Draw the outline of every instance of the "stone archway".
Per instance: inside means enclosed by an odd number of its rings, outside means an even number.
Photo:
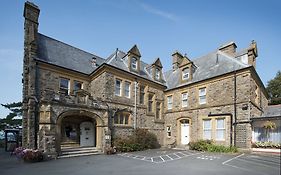
[[[83,110],[68,110],[68,111],[61,113],[58,118],[56,124],[56,145],[58,152],[61,152],[61,145],[64,143],[69,143],[73,144],[73,146],[79,147],[81,146],[80,141],[81,128],[80,127],[82,122],[91,123],[93,126],[93,138],[87,138],[90,139],[94,139],[93,142],[92,146],[97,148],[98,149],[102,149],[102,145],[104,136],[104,132],[102,128],[104,126],[104,122],[98,114],[89,111]],[[88,130],[88,128],[83,128],[84,130]]]

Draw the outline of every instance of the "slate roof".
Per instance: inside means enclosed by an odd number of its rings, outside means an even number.
[[[37,38],[38,50],[37,55],[37,59],[44,62],[56,65],[62,67],[80,72],[85,74],[89,74],[94,71],[97,67],[92,66],[92,59],[95,58],[98,65],[101,65],[105,60],[102,58],[95,55],[82,50],[64,43],[39,33],[38,32]]]
[[[169,89],[171,89],[183,86],[189,84],[197,82],[217,76],[221,75],[241,69],[248,67],[250,67],[250,65],[248,65],[236,60],[232,57],[218,50],[215,51],[210,53],[204,56],[197,59],[193,60],[194,66],[195,64],[195,69],[193,73],[193,79],[183,84],[180,83],[180,79],[181,73],[179,69],[175,71],[171,70],[164,73],[167,83],[168,90]]]
[[[37,56],[37,60],[69,69],[90,75],[94,71],[96,70],[99,65],[106,64],[118,68],[136,75],[154,82],[167,86],[167,89],[171,89],[183,86],[189,84],[197,82],[234,71],[248,67],[250,67],[250,65],[245,64],[226,54],[218,50],[217,50],[197,59],[193,60],[194,66],[194,71],[192,80],[184,84],[180,84],[180,79],[181,73],[179,69],[175,71],[171,70],[164,73],[162,73],[163,80],[161,82],[154,80],[151,74],[151,64],[148,64],[140,60],[140,73],[130,72],[128,65],[128,60],[127,53],[122,51],[118,50],[112,54],[106,59],[100,57],[72,46],[39,33],[38,34],[37,39],[38,49]],[[92,60],[94,57],[96,60],[97,66],[92,66]],[[140,52],[135,45],[132,50]]]
[[[110,55],[106,60],[106,64],[108,64],[114,67],[130,72],[128,64],[128,58],[126,53],[122,51],[118,50],[118,51]],[[158,81],[154,80],[150,73],[150,67],[152,66],[142,61],[140,61],[140,72],[138,73],[132,71],[131,73],[141,77],[163,85],[166,85],[165,81]]]
[[[261,116],[264,117],[281,117],[281,105],[269,105],[265,110],[263,115]]]

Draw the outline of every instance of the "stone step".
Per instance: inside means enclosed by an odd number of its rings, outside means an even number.
[[[58,156],[58,159],[65,158],[78,157],[83,156],[98,155],[103,153],[99,151],[98,152],[86,153],[74,154],[64,155]]]
[[[70,148],[62,149],[62,154],[57,158],[67,158],[72,157],[85,156],[101,154],[103,153],[99,150],[95,148],[97,147],[77,147],[79,148],[75,147],[77,148]]]

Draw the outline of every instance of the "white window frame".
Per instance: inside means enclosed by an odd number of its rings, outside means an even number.
[[[171,95],[169,96],[167,96],[167,109],[170,110],[173,108],[173,96]]]
[[[204,88],[199,88],[199,104],[206,104],[207,102],[207,92],[206,87],[202,87]],[[204,90],[204,92],[200,91],[203,90]]]
[[[182,93],[182,107],[188,107],[188,94],[189,93],[186,92]]]
[[[155,68],[155,78],[158,80],[160,80],[160,70],[157,68]]]
[[[225,127],[225,118],[217,118],[216,121],[216,140],[219,141],[224,141],[225,139],[225,130],[226,132]],[[218,128],[218,120],[223,120],[223,128]],[[217,135],[218,131],[223,131],[223,138],[218,138],[218,133]]]
[[[186,80],[190,78],[189,77],[190,72],[189,67],[188,68],[184,68],[182,71],[182,80]]]
[[[211,140],[212,138],[212,120],[210,119],[203,119],[203,137],[204,140]],[[205,123],[204,122],[207,122],[205,121],[210,121],[210,128],[205,128]],[[206,136],[205,132],[208,132],[206,131],[210,132],[210,138],[206,138]]]
[[[115,79],[115,95],[117,96],[121,96],[122,88],[122,80],[118,79]],[[117,87],[117,81],[121,82],[119,83],[120,85],[121,86]]]
[[[127,81],[125,81],[124,92],[124,96],[128,98],[130,98],[131,90],[131,83]]]
[[[131,67],[133,70],[137,70],[137,63],[138,65],[137,60],[135,57],[132,57],[131,60]]]
[[[60,82],[59,86],[60,90],[62,89],[63,90],[67,90],[67,94],[65,95],[69,95],[70,93],[70,79],[62,77],[60,77]],[[61,81],[63,80],[67,80],[67,87],[65,88],[66,87],[61,87]]]

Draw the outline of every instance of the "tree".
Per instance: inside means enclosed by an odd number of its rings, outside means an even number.
[[[278,71],[275,77],[269,81],[266,89],[270,97],[270,104],[273,105],[277,104],[281,104],[281,71]]]
[[[1,119],[0,120],[0,129],[4,129],[5,128],[7,124],[11,126],[14,126],[21,125],[22,121],[22,119],[13,119],[16,117],[22,117],[22,102],[12,102],[14,103],[0,104],[4,107],[10,110],[11,112],[5,117],[7,118]]]

